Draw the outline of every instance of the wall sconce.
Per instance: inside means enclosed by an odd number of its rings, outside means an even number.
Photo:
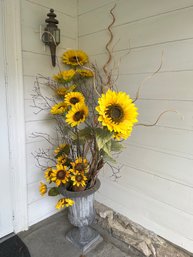
[[[55,19],[56,15],[54,12],[54,9],[50,9],[50,13],[47,14],[48,17],[50,17],[46,19],[45,22],[48,23],[44,30],[43,34],[42,35],[42,40],[45,44],[46,45],[50,47],[51,56],[52,62],[52,64],[55,68],[56,62],[56,45],[57,47],[60,43],[60,30],[57,25],[59,23],[58,20]]]

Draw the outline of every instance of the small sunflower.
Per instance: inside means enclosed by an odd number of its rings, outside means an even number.
[[[75,66],[81,66],[87,63],[88,61],[88,57],[86,53],[84,51],[80,50],[69,50],[67,51],[63,54],[62,59],[63,63],[68,65]]]
[[[55,115],[62,114],[67,110],[67,105],[63,102],[59,102],[61,103],[56,104],[53,106],[52,107],[50,111],[51,114]]]
[[[51,181],[52,173],[53,172],[51,167],[48,167],[45,171],[44,176],[49,183]]]
[[[74,171],[83,172],[87,172],[88,170],[88,161],[85,159],[81,157],[78,158],[74,161],[76,162],[71,162],[72,167]]]
[[[62,209],[62,208],[71,206],[75,203],[74,202],[72,199],[68,198],[63,198],[61,199],[57,202],[56,207],[58,209]]]
[[[124,131],[124,133],[118,132],[120,133],[115,132],[117,133],[114,133],[113,138],[119,141],[125,139],[126,139],[131,135],[132,129],[132,128],[127,129],[129,130]]]
[[[57,155],[68,145],[66,144],[60,144],[54,151],[55,155]]]
[[[69,92],[65,97],[64,101],[66,104],[67,105],[73,106],[74,105],[78,103],[84,104],[84,101],[85,99],[82,93],[78,92]]]
[[[102,125],[107,127],[109,131],[116,133],[120,133],[125,136],[125,140],[129,135],[128,131],[130,131],[133,126],[137,121],[138,112],[136,107],[132,101],[132,99],[126,93],[122,92],[116,92],[111,90],[107,90],[106,94],[102,94],[101,98],[99,98],[98,103],[99,104],[96,108],[96,109],[99,114],[98,121],[99,121],[103,124]]]
[[[73,127],[79,125],[82,121],[83,123],[88,115],[88,108],[85,104],[79,103],[75,104],[77,105],[72,106],[72,107],[68,112],[66,115],[66,122]]]
[[[73,186],[81,187],[85,187],[86,185],[87,177],[81,172],[77,171],[73,171],[73,173],[71,177],[71,179],[73,182]]]
[[[61,96],[65,96],[68,90],[68,88],[64,87],[60,87],[55,90],[55,91],[57,95]]]
[[[87,77],[87,78],[95,76],[94,75],[94,74],[91,70],[83,69],[78,69],[76,70],[77,74],[78,74],[82,77]]]
[[[60,164],[64,165],[66,163],[67,159],[65,156],[59,156],[57,159],[57,163]]]
[[[61,164],[57,164],[56,166],[56,170],[53,170],[53,174],[52,175],[51,180],[56,183],[57,187],[58,186],[62,183],[62,184],[66,184],[69,181],[70,173],[67,169],[67,167]]]
[[[41,182],[40,181],[39,191],[42,196],[47,192],[47,185]]]
[[[59,83],[63,83],[67,82],[66,83],[71,81],[75,75],[76,73],[77,72],[73,69],[68,69],[70,70],[65,70],[61,72],[60,71],[57,75],[53,76],[53,79]]]

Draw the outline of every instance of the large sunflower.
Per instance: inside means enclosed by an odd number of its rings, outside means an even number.
[[[72,199],[68,198],[63,198],[59,200],[56,205],[56,208],[59,209],[66,207],[72,206],[74,203],[74,201]]]
[[[86,185],[87,177],[81,172],[77,171],[73,171],[73,173],[71,177],[71,179],[73,182],[73,186],[81,187],[85,187]]]
[[[101,98],[99,98],[98,103],[99,104],[96,108],[96,109],[99,114],[98,120],[102,123],[102,125],[107,127],[109,131],[114,132],[117,134],[121,133],[122,137],[126,139],[129,135],[128,131],[129,132],[134,124],[137,122],[137,118],[138,114],[136,106],[132,103],[132,99],[126,93],[122,92],[116,92],[111,90],[107,90],[106,94],[102,94]]]
[[[67,109],[67,105],[63,102],[59,102],[61,103],[56,104],[53,106],[52,107],[50,111],[53,115],[63,114]]]
[[[54,80],[56,80],[58,83],[69,82],[72,80],[76,73],[76,71],[72,69],[68,69],[70,70],[65,70],[61,72],[60,72],[56,75],[53,76]]]
[[[65,96],[64,101],[66,104],[67,105],[73,106],[74,105],[78,103],[84,104],[85,99],[82,93],[78,92],[70,92]]]
[[[87,172],[88,170],[88,161],[85,159],[81,157],[78,158],[74,161],[76,162],[71,162],[72,167],[74,171],[83,172]]]
[[[66,115],[66,122],[73,127],[79,125],[82,121],[83,123],[88,115],[88,108],[85,104],[79,103],[75,104],[77,105],[72,106],[72,107],[68,112]]]
[[[66,184],[69,181],[70,173],[67,169],[67,167],[61,164],[57,164],[56,166],[56,170],[53,170],[53,171],[52,175],[51,180],[56,183],[57,187],[58,186],[62,183],[62,184]]]
[[[87,63],[88,61],[88,57],[86,53],[84,51],[80,50],[69,50],[67,51],[63,54],[62,59],[63,63],[68,65],[75,66],[81,66]]]

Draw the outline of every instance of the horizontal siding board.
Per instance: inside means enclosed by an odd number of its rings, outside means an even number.
[[[59,0],[55,0],[53,5],[53,0],[26,0],[26,1],[47,7],[48,8],[53,8],[54,5],[54,9],[56,11],[54,12],[59,11],[65,14],[72,16],[76,16],[77,12],[76,0]]]
[[[193,164],[193,159],[190,159],[174,155],[163,151],[163,152],[159,149],[151,149],[147,147],[143,147],[139,145],[134,145],[128,140],[125,151],[122,152],[119,157],[119,163],[126,166],[135,168],[142,172],[151,174],[162,178],[168,180],[181,184],[185,185],[192,188],[193,186],[193,174],[192,170]],[[127,175],[125,173],[124,177]],[[140,178],[140,173],[139,176]]]
[[[148,2],[145,6],[143,0],[120,0],[116,2],[116,7],[114,12],[116,19],[114,26],[120,26],[126,23],[134,22],[142,19],[145,20],[146,18],[173,11],[177,9],[188,7],[193,5],[192,0],[184,0],[166,1],[168,0],[160,1],[148,0]],[[79,35],[82,36],[82,35],[92,33],[97,31],[106,29],[110,23],[112,18],[109,13],[110,9],[114,6],[114,2],[110,3],[104,6],[101,2],[101,8],[96,8],[91,11],[81,15],[79,18]],[[99,6],[98,1],[95,1],[97,7]],[[143,8],[139,8],[139,6],[143,6]],[[100,16],[100,20],[96,18]],[[94,8],[95,2],[92,7]],[[88,20],[90,21],[88,24]],[[82,7],[82,2],[81,5]],[[84,7],[84,2],[83,5]]]
[[[56,202],[57,204],[58,197],[45,197],[40,200],[33,203],[28,206],[28,211],[29,225],[35,224],[36,223],[57,212],[57,211],[55,208]]]
[[[78,0],[78,14],[80,15],[85,13],[86,12],[93,11],[97,8],[101,8],[100,7],[111,2],[116,2],[113,0],[99,0],[95,1],[85,0]]]
[[[155,126],[153,127],[144,127],[138,126],[140,127],[135,127],[129,140],[130,140],[131,143],[139,144],[151,147],[156,147],[164,151],[170,151],[177,154],[182,154],[193,157],[193,144],[192,146],[193,131],[187,131],[170,128],[164,127]]]
[[[49,11],[49,8],[46,8],[35,4],[31,2],[26,1],[22,0],[22,26],[23,26],[37,30],[37,36],[39,37],[38,33],[40,29],[40,25],[44,28],[46,24],[45,22],[46,16]],[[61,31],[61,35],[68,35],[68,37],[75,38],[76,32],[76,25],[75,27],[76,22],[76,18],[68,16],[58,12],[58,14],[56,11],[58,22],[59,20],[59,27]],[[26,11],[24,10],[30,10],[30,12]]]
[[[163,53],[163,63],[160,71],[176,71],[193,70],[193,40],[184,40],[186,41],[173,42],[167,43],[163,45],[158,45],[142,48],[132,49],[129,53],[129,49],[117,52],[113,55],[116,68],[119,64],[119,75],[125,74],[142,73],[152,73],[156,71],[160,65],[162,53]],[[96,61],[99,67],[105,63],[107,59],[107,55],[103,54],[98,55],[95,51],[91,53],[95,55],[91,57],[91,61],[94,62]],[[88,42],[85,42],[85,44],[80,43],[81,48],[88,52],[90,51],[89,46],[87,50]],[[98,50],[100,52],[104,50],[104,48]]]
[[[26,145],[27,161],[27,181],[28,185],[40,181],[45,180],[44,175],[44,173],[39,166],[33,155],[37,153],[40,150],[38,149],[43,149],[47,151],[49,148],[52,153],[52,148],[50,144],[45,140],[40,139],[40,141],[31,143]],[[49,165],[49,162],[46,160],[40,160],[40,164],[44,166]]]
[[[129,43],[131,47],[137,47],[146,46],[154,44],[158,44],[164,42],[180,40],[193,37],[193,33],[189,24],[193,24],[193,6],[192,8],[186,9],[176,12],[154,17],[138,22],[130,24],[126,24],[119,27],[113,27],[114,42],[118,42],[117,43],[114,50],[119,50],[123,49],[128,48]],[[79,38],[81,44],[87,44],[89,53],[99,53],[104,47],[109,38],[109,34],[107,30],[105,30],[93,34],[89,34],[85,36]],[[183,23],[181,22],[183,19]]]
[[[124,166],[119,173],[120,177],[117,181],[120,187],[126,188],[130,188],[158,201],[173,207],[184,212],[188,214],[193,215],[193,205],[191,204],[193,201],[193,188],[188,187],[184,185],[154,175],[132,167]],[[104,175],[107,180],[109,179],[111,173],[111,169],[106,167],[105,170]],[[175,196],[178,195],[178,197]],[[192,175],[190,178],[191,179]]]

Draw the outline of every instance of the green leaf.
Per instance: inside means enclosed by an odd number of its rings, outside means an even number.
[[[104,145],[102,149],[103,149],[104,152],[110,156],[111,156],[111,140],[109,141]]]
[[[80,138],[89,139],[93,137],[92,128],[89,127],[85,127],[85,128],[79,131],[78,133]]]
[[[115,164],[116,162],[115,158],[114,160],[112,156],[107,154],[105,151],[101,150],[103,152],[101,152],[104,162],[110,162]]]
[[[111,143],[111,151],[116,152],[121,152],[123,150],[124,146],[119,142],[112,140]]]
[[[59,191],[60,190],[56,187],[53,187],[49,190],[48,195],[51,196],[56,196],[60,194]]]
[[[112,136],[112,133],[106,129],[102,128],[97,128],[95,129],[96,135],[96,139],[99,150],[101,150],[107,142],[111,140]]]

